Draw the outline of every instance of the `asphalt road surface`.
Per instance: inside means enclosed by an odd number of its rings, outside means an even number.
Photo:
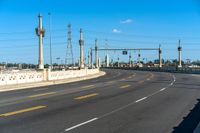
[[[199,103],[200,93],[200,76],[187,74],[162,73],[156,72],[148,72],[125,70],[105,70],[107,75],[94,79],[72,83],[27,89],[0,93],[0,133],[172,133],[192,133],[196,127],[200,120],[200,107]]]

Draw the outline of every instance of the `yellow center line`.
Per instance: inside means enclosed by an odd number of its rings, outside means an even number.
[[[15,111],[14,112],[10,112],[2,114],[0,114],[0,117],[5,117],[14,115],[23,113],[32,111],[40,109],[47,107],[48,106],[37,106],[35,107],[29,108]]]
[[[129,85],[124,85],[120,87],[120,88],[124,89],[122,88],[127,88],[131,86]]]
[[[144,83],[143,79],[142,81],[139,81],[139,85],[140,84]]]
[[[90,94],[78,97],[74,98],[76,100],[80,100],[92,97],[99,95],[98,93],[93,93],[91,94]]]
[[[49,93],[45,93],[33,95],[27,96],[30,98],[32,98],[44,96],[55,94],[57,92],[47,92]]]
[[[82,89],[94,87],[96,85],[89,85],[81,87]]]
[[[110,82],[106,82],[109,84],[116,82],[114,81],[108,81]]]

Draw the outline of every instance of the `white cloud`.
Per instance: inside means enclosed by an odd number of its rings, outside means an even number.
[[[129,24],[133,22],[133,20],[131,19],[128,19],[120,21],[121,24]]]
[[[113,29],[112,32],[115,33],[121,33],[121,31],[117,29]]]

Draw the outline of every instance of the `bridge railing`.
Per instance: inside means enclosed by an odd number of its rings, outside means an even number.
[[[132,70],[147,71],[163,72],[179,73],[183,73],[196,74],[200,74],[200,69],[198,68],[184,68],[168,67],[159,68],[157,67],[139,67],[141,68],[137,67],[105,67],[103,68],[114,69],[119,69]]]
[[[26,83],[40,82],[45,81],[59,80],[64,79],[72,78],[81,77],[89,75],[98,73],[99,71],[99,69],[86,69],[76,70],[58,71],[51,71],[47,69],[46,69],[42,71],[29,71],[23,72],[25,71],[12,72],[4,73],[0,73],[0,86],[7,85],[21,84]]]

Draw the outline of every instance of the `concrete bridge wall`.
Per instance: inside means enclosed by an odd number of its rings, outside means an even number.
[[[45,81],[49,81],[65,79],[72,78],[81,77],[93,74],[99,73],[99,69],[80,69],[82,70],[78,70],[60,71],[52,71],[52,72],[48,70],[40,71],[21,71],[9,73],[0,73],[0,86],[6,85],[10,85],[26,83],[40,82]]]

